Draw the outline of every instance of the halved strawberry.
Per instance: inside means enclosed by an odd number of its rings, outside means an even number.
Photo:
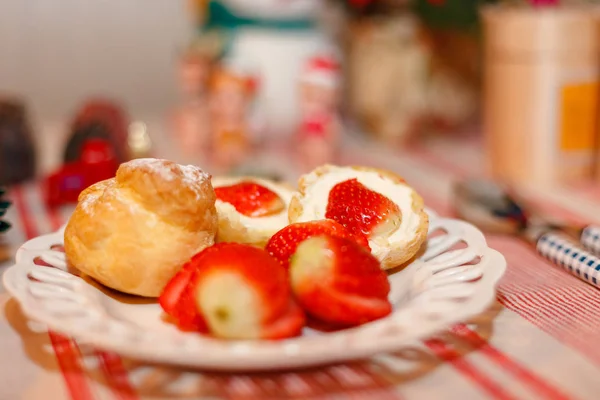
[[[398,205],[385,196],[369,189],[354,178],[336,184],[330,191],[325,216],[338,222],[348,229],[354,235],[361,233],[368,236],[375,235],[389,234],[400,226],[402,215]]]
[[[322,235],[307,239],[299,245],[290,262],[290,273],[292,289],[300,305],[308,314],[321,321],[342,326],[353,326],[381,318],[391,313],[392,308],[387,298],[390,288],[386,273],[380,269],[379,261],[355,242],[344,238]]]
[[[253,181],[243,181],[232,185],[217,187],[215,191],[217,199],[231,204],[240,213],[249,217],[261,217],[276,214],[282,212],[285,207],[284,201],[273,191]]]
[[[181,330],[205,333],[209,333],[209,328],[206,321],[197,308],[195,302],[194,293],[192,289],[192,285],[188,284],[182,294],[176,308],[171,316],[176,320],[177,325]]]
[[[262,334],[262,339],[268,339],[272,340],[281,339],[298,336],[300,335],[306,322],[306,315],[302,309],[293,298],[291,298],[287,309],[285,313],[277,319],[264,326]]]
[[[167,314],[173,318],[180,329],[188,331],[195,331],[206,332],[207,328],[203,319],[196,309],[192,299],[190,302],[190,296],[187,290],[194,272],[197,267],[197,261],[203,252],[200,252],[187,263],[182,268],[167,284],[160,295],[158,300],[161,307]]]
[[[249,245],[234,243],[219,243],[204,251],[188,287],[193,295],[195,306],[206,322],[209,330],[214,336],[232,339],[279,338],[298,335],[305,323],[305,316],[294,303],[289,285],[287,272],[276,260],[263,250]]]
[[[278,260],[287,268],[289,264],[289,260],[291,256],[296,250],[297,246],[304,240],[315,235],[325,234],[347,238],[351,238],[366,249],[370,251],[368,241],[364,235],[360,233],[355,236],[351,235],[343,226],[335,221],[328,219],[290,224],[283,228],[272,236],[265,248],[266,251]]]
[[[191,262],[186,263],[179,272],[175,274],[163,289],[159,297],[158,301],[163,310],[169,315],[174,316],[180,299],[192,276],[195,268],[195,264]]]

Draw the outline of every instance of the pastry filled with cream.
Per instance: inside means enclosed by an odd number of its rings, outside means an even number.
[[[354,235],[366,235],[373,254],[380,260],[383,269],[393,268],[410,260],[419,250],[426,239],[429,223],[422,199],[401,177],[391,172],[374,168],[360,167],[343,167],[331,165],[324,165],[301,177],[299,181],[299,191],[292,198],[289,210],[290,223],[324,219],[332,219],[343,225]]]
[[[219,219],[219,225],[217,237],[217,242],[231,242],[246,243],[264,247],[272,235],[284,227],[288,225],[288,208],[293,192],[291,187],[265,179],[254,177],[222,177],[213,179],[212,183],[217,197],[216,206]]]

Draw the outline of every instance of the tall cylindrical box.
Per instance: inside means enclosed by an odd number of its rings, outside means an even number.
[[[594,8],[549,7],[540,9],[522,7],[490,6],[483,10],[485,46],[484,99],[484,125],[486,156],[489,171],[493,177],[504,181],[546,184],[591,179],[594,167],[594,149],[597,132],[597,118],[600,66],[597,14]]]

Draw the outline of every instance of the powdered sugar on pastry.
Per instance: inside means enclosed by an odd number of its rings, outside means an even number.
[[[146,168],[159,175],[165,180],[172,181],[178,178],[178,177],[171,165],[165,165],[164,160],[153,158],[140,158],[129,161],[127,164],[135,168]],[[185,180],[191,182],[203,181],[209,179],[210,175],[205,172],[198,167],[193,165],[181,165],[175,164],[175,167],[180,170]]]

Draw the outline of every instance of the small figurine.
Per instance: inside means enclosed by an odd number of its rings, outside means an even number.
[[[252,124],[250,115],[252,102],[256,89],[257,83],[256,78],[247,72],[230,66],[217,69],[211,79],[209,111],[210,115],[213,163],[215,167],[226,171],[243,163],[252,146],[251,139]]]
[[[198,0],[196,10],[204,16],[200,21],[200,36],[217,33],[223,36],[225,58],[242,62],[252,61],[261,80],[261,89],[254,100],[261,112],[264,123],[269,128],[263,135],[266,141],[275,139],[288,140],[292,137],[299,110],[296,79],[307,59],[318,49],[328,49],[336,46],[332,32],[327,32],[320,20],[327,17],[333,13],[323,13],[326,9],[328,1],[318,0]]]
[[[17,184],[34,178],[36,170],[36,153],[29,121],[26,108],[20,101],[5,99],[0,101],[0,185],[8,185]]]
[[[217,37],[206,36],[197,39],[184,51],[179,61],[179,80],[184,102],[188,100],[194,100],[198,98],[206,98],[209,78],[220,51],[220,45]]]
[[[325,163],[334,162],[336,157],[341,127],[338,108],[339,104],[339,90],[340,68],[336,60],[330,56],[316,56],[309,61],[301,77],[300,87],[301,103],[301,119],[298,131],[298,142],[299,160],[302,170],[307,171]]]
[[[180,105],[174,113],[173,118],[173,130],[180,148],[183,153],[192,155],[199,154],[204,154],[209,146],[210,138],[210,125],[208,107],[204,101],[197,100]]]
[[[217,38],[207,36],[195,41],[184,53],[180,60],[179,67],[179,79],[182,96],[182,102],[174,112],[173,125],[174,131],[183,151],[190,154],[196,154],[207,149],[210,134],[207,96],[209,79],[220,48]]]

